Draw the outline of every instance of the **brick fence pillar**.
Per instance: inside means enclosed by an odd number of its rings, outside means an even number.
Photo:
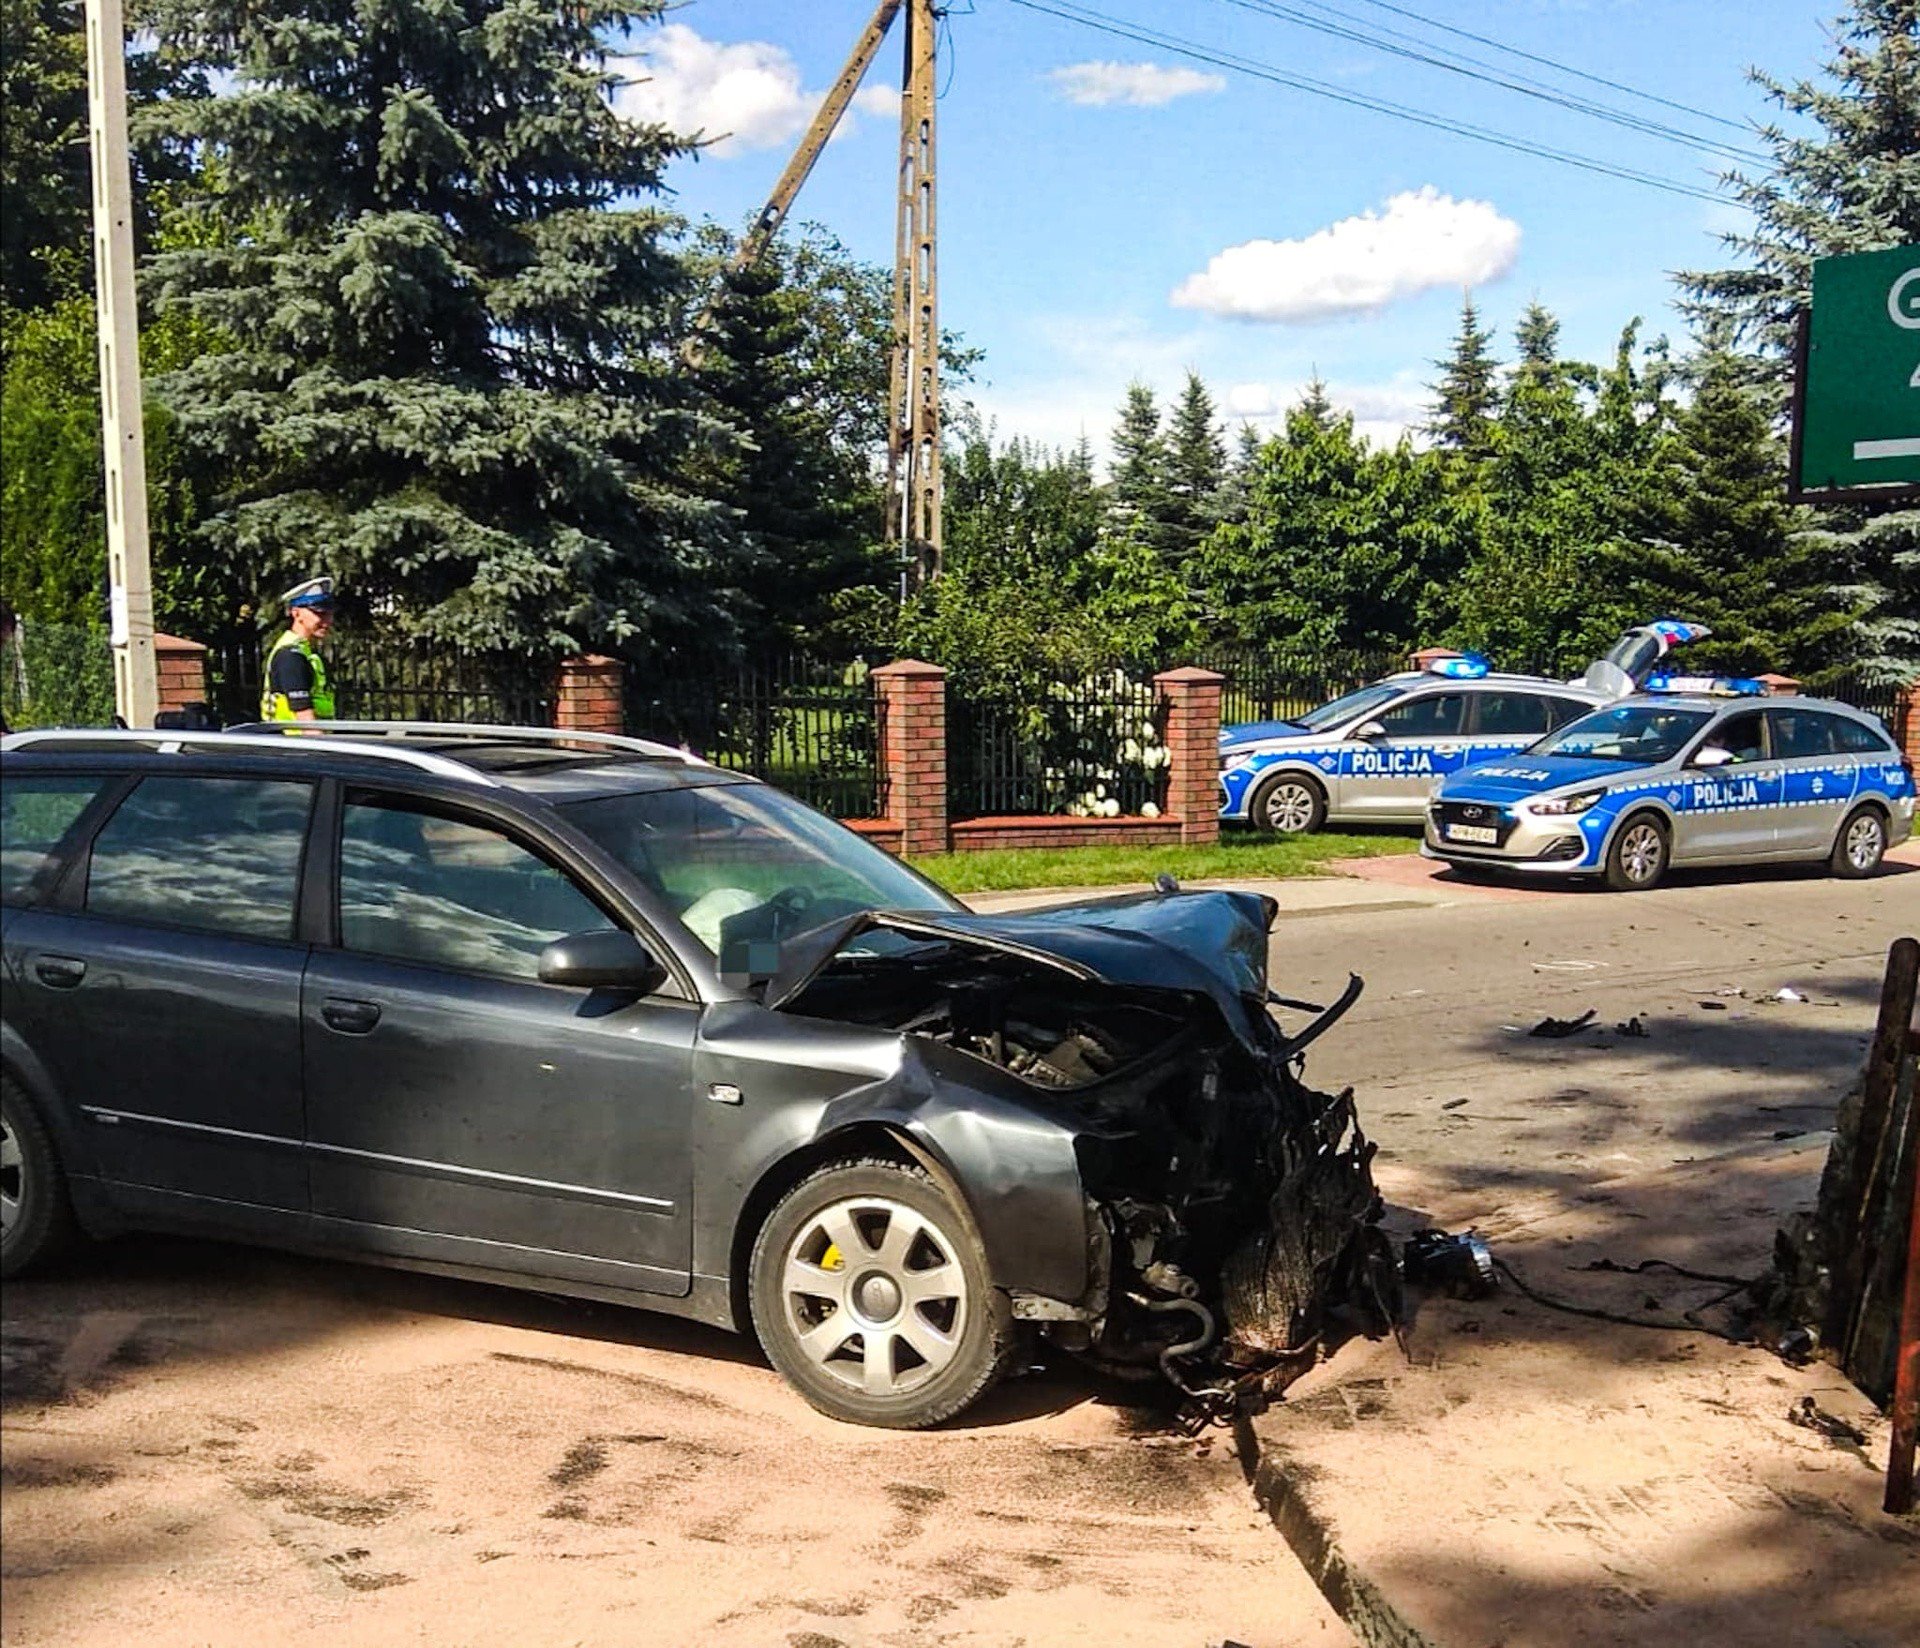
[[[1219,841],[1219,736],[1223,675],[1199,668],[1184,667],[1155,675],[1154,686],[1167,704],[1166,741],[1172,756],[1167,793],[1168,810],[1180,822],[1182,843],[1211,844]]]
[[[620,661],[600,654],[566,658],[559,664],[554,709],[554,725],[557,729],[617,734],[624,731],[623,667]]]
[[[946,672],[942,667],[915,660],[900,660],[875,669],[871,676],[883,716],[883,768],[886,779],[886,816],[901,829],[900,851],[904,855],[938,854],[949,849],[945,687]]]
[[[156,709],[160,711],[180,710],[190,703],[206,703],[209,698],[207,675],[207,648],[201,643],[157,632],[153,635],[157,688]]]
[[[1920,678],[1908,683],[1903,690],[1898,703],[1898,715],[1900,724],[1893,729],[1909,766],[1920,772]]]
[[[1768,696],[1796,696],[1801,694],[1803,685],[1799,679],[1774,672],[1760,674],[1755,678],[1763,687]]]

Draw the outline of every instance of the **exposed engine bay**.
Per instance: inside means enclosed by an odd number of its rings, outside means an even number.
[[[1358,999],[1357,977],[1340,1001],[1291,1036],[1272,1017],[1264,984],[1264,922],[1257,965],[1242,954],[1236,971],[1206,957],[1162,986],[1092,976],[1066,956],[960,942],[929,931],[914,945],[883,957],[850,955],[814,971],[786,1003],[806,1014],[900,1031],[996,1066],[1071,1118],[1087,1205],[1090,1287],[1082,1300],[1014,1296],[1014,1310],[1053,1342],[1117,1376],[1169,1380],[1188,1397],[1187,1415],[1196,1426],[1273,1395],[1310,1366],[1335,1319],[1352,1330],[1384,1334],[1399,1316],[1399,1277],[1378,1221],[1381,1205],[1370,1174],[1374,1147],[1360,1130],[1350,1092],[1326,1095],[1301,1080],[1302,1049]]]

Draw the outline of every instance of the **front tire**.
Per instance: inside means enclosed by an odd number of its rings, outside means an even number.
[[[994,1384],[1010,1361],[1015,1343],[1008,1298],[993,1287],[972,1222],[922,1169],[886,1159],[831,1163],[802,1180],[777,1204],[756,1237],[749,1268],[750,1306],[758,1338],[777,1370],[818,1410],[849,1423],[917,1430],[938,1424],[969,1408]]]
[[[1311,779],[1297,773],[1279,773],[1265,780],[1256,788],[1249,802],[1248,814],[1251,824],[1283,834],[1303,834],[1318,831],[1325,823],[1327,808],[1325,792]]]
[[[22,1089],[10,1078],[0,1076],[0,1278],[10,1279],[54,1258],[72,1242],[75,1226],[63,1171],[50,1135]]]
[[[1884,815],[1876,807],[1864,806],[1852,813],[1843,824],[1829,856],[1829,870],[1834,876],[1846,879],[1862,879],[1875,873],[1879,868],[1887,848],[1887,827]]]
[[[1670,836],[1663,822],[1653,813],[1640,813],[1627,819],[1616,834],[1607,854],[1605,877],[1607,886],[1614,891],[1645,891],[1657,886],[1664,878],[1670,865]]]

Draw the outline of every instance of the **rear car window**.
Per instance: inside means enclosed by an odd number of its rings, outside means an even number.
[[[1451,736],[1461,731],[1466,698],[1460,694],[1444,694],[1411,699],[1386,711],[1377,717],[1390,737]]]
[[[339,882],[341,942],[346,949],[417,963],[528,981],[537,980],[539,954],[549,943],[572,934],[613,929],[615,924],[565,873],[497,830],[454,818],[377,801],[350,799],[343,817]]]
[[[1591,712],[1594,706],[1582,700],[1560,697],[1548,697],[1546,701],[1549,711],[1551,729],[1557,729]]]
[[[31,773],[9,775],[0,790],[0,900],[13,905],[24,901],[28,887],[87,805],[107,782],[105,775]]]
[[[1550,730],[1546,702],[1539,694],[1507,691],[1477,694],[1477,732],[1491,736],[1514,735],[1538,736]]]
[[[1836,719],[1809,709],[1776,709],[1768,712],[1772,725],[1773,753],[1776,759],[1793,759],[1829,756],[1836,752]]]
[[[1882,755],[1897,752],[1890,737],[1884,731],[1848,717],[1832,716],[1838,749],[1845,753]]]
[[[285,940],[293,936],[296,894],[314,786],[308,782],[190,776],[146,777],[122,802],[95,838],[89,863],[86,908],[94,914],[240,937]]]

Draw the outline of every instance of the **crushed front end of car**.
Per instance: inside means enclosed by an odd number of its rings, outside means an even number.
[[[1112,1375],[1172,1381],[1197,1424],[1270,1397],[1308,1367],[1333,1330],[1386,1333],[1399,1316],[1399,1277],[1379,1223],[1381,1204],[1351,1092],[1323,1093],[1303,1080],[1303,1050],[1358,998],[1358,977],[1331,1008],[1280,1002],[1319,1015],[1290,1035],[1271,1016],[1265,956],[1274,903],[1249,893],[1212,892],[1127,896],[1018,915],[867,913],[804,935],[789,947],[763,998],[770,1007],[903,1033],[902,1085],[929,1094],[990,1079],[980,1064],[1021,1085],[1037,1122],[1070,1129],[1085,1206],[1086,1290],[1076,1299],[1014,1291],[1014,1315]]]

